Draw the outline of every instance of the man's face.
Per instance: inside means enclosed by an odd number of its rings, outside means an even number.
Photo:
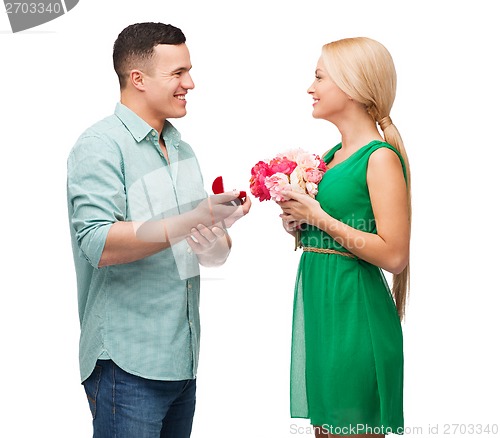
[[[144,75],[144,89],[146,102],[148,109],[152,116],[159,119],[172,118],[179,118],[186,115],[186,95],[189,90],[194,88],[194,84],[190,75],[191,63],[188,49],[185,44],[177,45],[170,45],[162,44],[156,46],[154,50],[155,53],[152,61],[152,65]]]

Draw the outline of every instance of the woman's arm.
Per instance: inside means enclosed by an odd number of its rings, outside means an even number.
[[[401,163],[398,156],[388,148],[381,148],[372,153],[369,160],[367,174],[367,182],[378,234],[370,233],[358,230],[339,221],[330,216],[323,210],[318,202],[306,195],[289,192],[285,194],[293,200],[281,204],[284,212],[282,218],[288,222],[306,222],[324,231],[352,253],[362,259],[394,274],[400,273],[408,264],[409,254],[410,227],[408,215],[407,190]]]

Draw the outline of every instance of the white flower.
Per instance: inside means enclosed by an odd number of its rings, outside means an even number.
[[[300,167],[296,167],[290,176],[290,181],[291,187],[294,192],[302,193],[306,194],[306,184],[304,179],[302,170]]]
[[[306,184],[306,188],[307,192],[310,196],[314,198],[318,192],[318,185],[314,183],[310,182],[307,182]]]

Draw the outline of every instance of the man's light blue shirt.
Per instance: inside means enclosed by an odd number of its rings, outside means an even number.
[[[80,349],[80,369],[82,382],[90,375],[98,358],[111,359],[125,371],[146,378],[160,380],[181,380],[195,378],[198,364],[200,327],[199,314],[199,300],[200,282],[197,259],[184,241],[156,254],[131,263],[98,268],[99,263],[109,229],[116,221],[133,221],[140,222],[178,215],[193,209],[206,195],[199,165],[191,147],[181,139],[178,131],[167,121],[161,134],[167,147],[168,161],[161,151],[156,131],[126,106],[118,103],[114,114],[93,125],[80,136],[68,157],[67,187],[70,228],[77,279],[79,316],[81,326]]]

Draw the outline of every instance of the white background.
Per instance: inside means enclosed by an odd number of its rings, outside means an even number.
[[[75,279],[66,213],[65,188],[66,156],[80,133],[89,125],[112,113],[120,94],[111,59],[113,41],[126,25],[142,21],[161,21],[178,26],[186,33],[196,87],[188,96],[188,116],[174,123],[198,154],[208,189],[214,177],[223,174],[227,188],[247,189],[251,165],[290,147],[301,147],[320,154],[340,140],[335,126],[311,118],[311,98],[306,94],[323,43],[349,36],[368,36],[380,40],[393,55],[398,73],[398,94],[391,116],[403,136],[412,165],[413,185],[412,288],[405,328],[405,421],[411,436],[444,436],[446,424],[499,424],[498,324],[498,203],[499,29],[493,1],[300,1],[155,1],[82,0],[68,15],[28,31],[12,35],[6,14],[0,11],[0,183],[2,240],[0,327],[2,411],[0,437],[91,437],[91,419],[78,375],[78,323]],[[232,229],[234,248],[230,259],[223,268],[202,271],[202,346],[193,437],[278,437],[307,436],[308,421],[288,418],[288,374],[293,283],[299,255],[289,237],[282,232],[276,204],[254,202],[251,213]]]

